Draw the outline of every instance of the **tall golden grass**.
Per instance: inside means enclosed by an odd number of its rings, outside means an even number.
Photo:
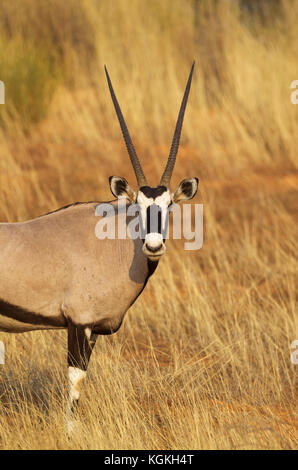
[[[0,79],[6,83],[6,105],[1,105],[0,152],[0,220],[12,222],[28,219],[76,200],[109,200],[108,175],[124,175],[133,185],[134,179],[105,81],[103,67],[106,63],[150,184],[157,184],[167,156],[183,90],[192,60],[197,63],[177,162],[172,181],[173,187],[185,176],[199,176],[201,189],[196,201],[204,204],[204,247],[198,252],[183,251],[183,241],[168,241],[168,251],[138,302],[131,308],[120,331],[115,336],[99,338],[89,366],[89,374],[81,394],[79,431],[68,441],[64,431],[64,412],[66,400],[66,332],[35,332],[18,335],[0,334],[6,348],[6,365],[0,367],[0,448],[5,449],[174,449],[297,448],[297,365],[291,364],[291,342],[297,338],[297,268],[298,170],[297,166],[298,108],[290,102],[290,83],[297,78],[297,3],[290,0],[254,3],[242,1],[150,0],[79,1],[31,0],[27,2],[2,0],[0,23]]]

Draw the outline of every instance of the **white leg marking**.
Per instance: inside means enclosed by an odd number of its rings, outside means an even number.
[[[68,367],[69,385],[69,396],[67,409],[66,420],[66,425],[68,434],[71,434],[74,430],[76,421],[74,416],[72,407],[74,401],[79,399],[80,392],[79,388],[82,380],[84,379],[87,372],[75,367]]]
[[[69,367],[68,370],[69,381],[70,391],[70,399],[74,400],[75,399],[79,399],[79,388],[81,381],[85,378],[86,374],[86,371],[84,371],[78,368],[74,367]]]
[[[91,335],[92,331],[90,327],[86,327],[85,330],[85,334],[88,340],[90,340]]]

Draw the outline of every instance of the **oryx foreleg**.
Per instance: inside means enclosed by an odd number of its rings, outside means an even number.
[[[80,392],[80,386],[84,378],[85,378],[88,365],[93,348],[96,342],[97,336],[96,334],[92,334],[92,330],[90,328],[86,327],[77,326],[72,323],[69,323],[68,328],[68,367],[69,389],[69,393],[67,411],[67,428],[68,432],[71,432],[75,423],[75,415],[77,410]]]

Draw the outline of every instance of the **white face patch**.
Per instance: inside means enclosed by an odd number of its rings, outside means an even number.
[[[137,198],[137,202],[140,207],[140,208],[144,208],[147,209],[147,207],[154,203],[154,199],[151,197],[149,197],[145,196],[143,192],[139,191],[138,194]]]
[[[138,192],[137,199],[137,203],[141,206],[139,207],[144,207],[146,208],[154,203],[162,208],[167,208],[171,202],[171,195],[169,190],[167,188],[167,190],[163,192],[160,196],[154,197],[149,197],[144,194],[141,190]],[[154,193],[154,189],[153,187],[152,193]]]
[[[148,188],[147,195],[140,189],[137,196],[137,203],[140,207],[140,211],[142,227],[143,230],[146,234],[147,228],[147,210],[150,206],[155,205],[160,209],[161,213],[161,219],[162,233],[165,227],[168,213],[168,207],[171,202],[171,195],[169,190],[167,189],[161,194],[154,197],[156,194],[160,193],[159,188]],[[147,240],[148,235],[147,233],[146,238]]]
[[[171,202],[171,195],[169,189],[162,194],[162,195],[155,198],[154,202],[162,208],[168,208]]]

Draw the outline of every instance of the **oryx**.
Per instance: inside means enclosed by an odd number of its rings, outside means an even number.
[[[119,328],[126,312],[139,296],[156,267],[165,249],[164,231],[169,207],[174,203],[193,198],[197,191],[198,178],[184,179],[174,193],[170,192],[169,185],[178,149],[184,115],[191,84],[194,67],[193,63],[181,105],[166,167],[157,188],[148,186],[116,97],[106,67],[105,71],[112,99],[138,183],[137,192],[131,188],[125,178],[114,176],[110,177],[110,189],[117,200],[110,203],[116,207],[118,198],[126,198],[126,205],[137,204],[144,233],[142,238],[109,239],[99,240],[94,233],[98,219],[96,209],[100,202],[75,203],[29,221],[18,223],[0,223],[0,330],[7,332],[24,332],[30,330],[68,328],[68,366],[70,389],[68,411],[71,416],[77,406],[79,395],[79,384],[85,375],[90,357],[98,335],[115,333]],[[151,213],[158,219],[154,233],[150,229],[149,218]]]

